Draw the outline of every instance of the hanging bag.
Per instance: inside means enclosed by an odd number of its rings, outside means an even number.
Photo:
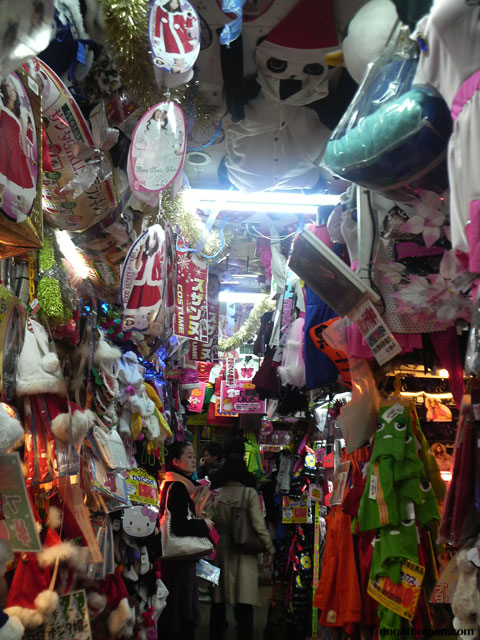
[[[257,554],[266,550],[265,544],[262,541],[252,525],[249,508],[244,506],[245,500],[245,492],[248,487],[245,487],[242,494],[241,507],[232,507],[232,542],[237,552],[248,554]]]
[[[161,560],[170,562],[194,560],[211,555],[214,549],[214,545],[208,537],[188,536],[176,536],[173,531],[171,520],[171,514],[168,508],[168,504],[169,494],[172,484],[168,487],[165,505],[165,511],[159,522],[159,527],[161,538],[161,545],[162,551]],[[195,519],[195,514],[193,514],[189,507],[187,517],[189,519]]]

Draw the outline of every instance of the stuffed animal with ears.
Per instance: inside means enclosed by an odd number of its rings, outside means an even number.
[[[305,189],[319,188],[319,182],[326,179],[319,167],[326,143],[353,96],[356,86],[345,69],[329,70],[328,55],[338,50],[338,44],[331,0],[300,0],[286,18],[280,22],[255,49],[257,73],[254,79],[242,83],[243,67],[242,38],[238,38],[229,48],[221,47],[222,70],[227,106],[233,122],[225,127],[227,154],[224,161],[227,180],[242,191]]]

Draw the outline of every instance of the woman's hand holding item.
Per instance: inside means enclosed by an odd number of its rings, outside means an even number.
[[[204,520],[207,525],[209,530],[211,530],[214,525],[214,523],[211,519],[207,518],[204,519]]]

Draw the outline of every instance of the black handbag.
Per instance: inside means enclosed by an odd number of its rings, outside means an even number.
[[[244,500],[246,488],[245,486],[242,495],[241,507],[232,507],[232,543],[238,553],[253,554],[257,554],[266,550],[266,547],[253,527],[248,507],[244,507]]]

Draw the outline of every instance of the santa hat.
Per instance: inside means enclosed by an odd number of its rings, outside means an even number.
[[[9,591],[5,613],[11,617],[15,617],[27,628],[34,628],[40,626],[55,610],[59,601],[58,594],[50,588],[51,574],[49,567],[40,568],[37,559],[37,553],[22,553]]]
[[[4,453],[11,449],[24,435],[24,430],[21,424],[17,418],[14,409],[7,404],[4,403],[0,403],[0,453]]]
[[[51,394],[45,395],[45,400],[51,422],[50,426],[52,432],[56,438],[63,442],[71,442],[75,444],[81,444],[89,430],[95,423],[96,417],[91,410],[81,410],[79,406],[73,402],[69,402],[66,398],[61,398]]]
[[[106,595],[107,604],[107,608],[110,612],[107,622],[108,629],[111,636],[115,637],[123,635],[125,630],[131,626],[134,621],[134,613],[129,604],[127,588],[117,567],[114,574],[109,574],[98,589],[98,593]]]
[[[62,394],[66,393],[66,385],[62,374],[58,357],[54,352],[50,351],[48,335],[44,327],[34,320],[29,318],[26,323],[24,343],[17,363],[16,386],[16,392],[18,396],[46,393],[55,393]]]
[[[86,571],[89,558],[89,551],[87,547],[82,547],[69,540],[62,540],[57,531],[53,528],[48,528],[45,537],[42,551],[37,554],[37,560],[40,568],[50,567],[57,561],[66,563],[71,567],[81,572]]]
[[[338,48],[338,42],[333,13],[332,0],[300,0],[292,10],[277,26],[271,30],[265,41],[283,48],[305,50],[316,50]]]
[[[121,350],[117,347],[109,345],[101,332],[100,334],[99,340],[94,353],[94,364],[98,367],[106,367],[110,370],[113,365],[121,358],[122,354]]]

